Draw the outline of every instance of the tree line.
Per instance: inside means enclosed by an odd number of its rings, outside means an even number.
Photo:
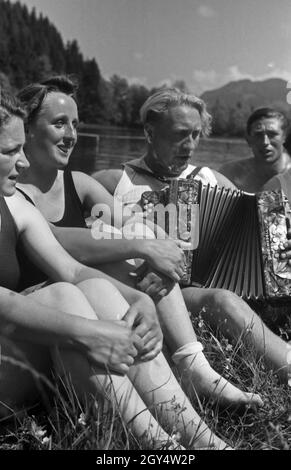
[[[79,83],[78,98],[80,120],[85,123],[133,127],[137,127],[141,125],[139,118],[139,110],[142,104],[155,89],[150,89],[140,84],[129,84],[127,80],[115,74],[108,81],[103,77],[95,59],[85,59],[76,40],[70,41],[65,44],[60,34],[56,28],[49,20],[41,14],[37,15],[35,9],[30,10],[19,2],[11,4],[9,0],[0,0],[0,86],[9,88],[16,91],[31,82],[41,80],[53,74],[66,74],[75,76]],[[251,110],[238,103],[231,107],[217,101],[209,110],[213,116],[213,134],[218,135],[224,135],[239,136],[243,134],[246,120]],[[172,84],[182,90],[188,91],[187,86],[182,79]]]

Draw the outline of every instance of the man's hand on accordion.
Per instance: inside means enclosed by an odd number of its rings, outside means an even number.
[[[190,249],[190,243],[174,240],[168,238],[160,240],[156,239],[147,240],[146,245],[145,259],[152,269],[168,277],[175,282],[179,282],[184,273],[185,259],[183,249]]]

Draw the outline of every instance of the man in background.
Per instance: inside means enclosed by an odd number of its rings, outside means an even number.
[[[282,113],[271,108],[259,108],[252,113],[248,119],[246,129],[246,140],[254,156],[252,157],[228,163],[220,167],[219,171],[234,183],[236,187],[245,191],[253,193],[261,190],[268,180],[272,178],[276,175],[280,174],[291,168],[291,157],[284,147],[288,126],[288,122],[286,118]]]

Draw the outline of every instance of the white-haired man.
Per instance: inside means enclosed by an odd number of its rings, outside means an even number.
[[[141,196],[145,191],[154,190],[160,190],[166,187],[170,179],[193,177],[211,185],[219,185],[234,188],[233,184],[222,175],[217,172],[206,167],[198,169],[192,162],[193,156],[201,135],[209,135],[211,118],[206,109],[205,103],[195,96],[183,93],[175,89],[163,89],[149,97],[141,109],[141,118],[147,143],[147,149],[145,155],[126,164],[123,170],[104,170],[94,174],[95,178],[105,186],[111,194],[121,199],[125,206],[131,207],[140,202]],[[220,327],[224,334],[232,338],[238,338],[244,331],[248,331],[248,337],[252,342],[259,356],[263,356],[273,369],[279,370],[286,379],[286,344],[277,336],[272,333],[246,303],[233,293],[225,290],[188,287],[182,290],[184,299],[188,308],[194,315],[201,312],[205,320],[214,328]],[[152,277],[146,276],[139,284],[139,289],[149,292],[154,281]]]

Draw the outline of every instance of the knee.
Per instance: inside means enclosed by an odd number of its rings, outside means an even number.
[[[80,291],[77,286],[74,285],[67,282],[58,282],[49,286],[49,290],[50,294],[54,299],[56,302],[66,299],[76,299],[76,298],[81,296],[82,295]]]
[[[249,327],[254,321],[256,316],[248,304],[234,293],[226,290],[220,289],[215,289],[213,296],[213,300],[216,311],[220,311],[224,313],[227,317],[233,319],[237,323],[243,328]]]
[[[82,292],[86,293],[90,292],[95,293],[99,293],[103,295],[109,295],[114,293],[118,290],[115,287],[109,280],[101,278],[91,278],[93,279],[88,279],[81,282],[77,284],[77,288],[81,290]]]
[[[239,305],[243,302],[237,295],[232,292],[222,289],[214,289],[212,292],[212,302],[214,307],[219,310],[225,310],[230,311],[234,310],[239,307]]]

